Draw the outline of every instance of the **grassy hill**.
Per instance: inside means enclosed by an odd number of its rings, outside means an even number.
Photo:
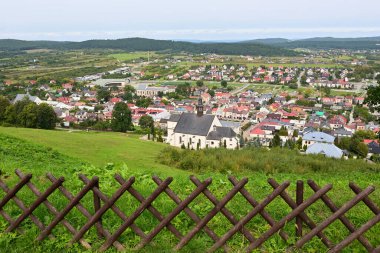
[[[32,172],[35,176],[32,181],[42,190],[50,186],[42,175],[49,171],[58,176],[66,176],[65,186],[72,192],[77,192],[84,186],[77,178],[78,173],[83,173],[90,177],[96,175],[100,177],[100,188],[109,195],[113,194],[118,186],[112,177],[114,173],[121,173],[123,177],[136,176],[135,188],[147,197],[156,187],[150,178],[153,173],[163,178],[169,176],[175,177],[171,187],[183,200],[193,188],[188,178],[191,172],[202,179],[212,176],[213,182],[209,189],[220,198],[232,188],[225,175],[231,173],[242,179],[243,175],[250,179],[246,187],[252,195],[261,200],[273,190],[265,181],[272,176],[279,182],[291,180],[289,191],[294,198],[295,181],[299,179],[304,180],[312,178],[321,186],[331,182],[335,187],[328,194],[339,206],[352,198],[353,194],[348,187],[348,182],[352,180],[363,187],[373,184],[377,189],[371,196],[379,205],[380,195],[380,176],[378,172],[373,172],[369,169],[361,170],[359,161],[355,165],[358,170],[338,171],[292,172],[289,168],[283,171],[277,170],[271,172],[239,170],[224,171],[199,169],[186,171],[160,164],[156,159],[168,145],[143,141],[135,135],[115,133],[72,132],[0,127],[0,165],[4,180],[10,185],[15,185],[16,179],[12,172],[16,167],[26,172]],[[56,240],[46,240],[40,244],[34,239],[39,230],[29,222],[23,222],[22,227],[27,231],[25,235],[0,233],[0,251],[9,252],[25,252],[33,248],[32,252],[79,252],[83,250],[79,244],[71,248],[66,247],[69,235],[62,225],[54,229]],[[163,231],[154,240],[156,245],[145,248],[142,252],[162,252],[167,245],[174,246],[177,241],[168,231]],[[359,225],[364,223],[374,215],[364,205],[360,205],[347,213],[347,217]],[[180,252],[204,252],[213,243],[205,236],[201,234]],[[242,217],[252,209],[240,195],[226,206],[238,217]],[[265,209],[277,220],[281,219],[290,210],[282,200],[277,200]],[[318,224],[332,213],[319,201],[307,211]],[[284,252],[288,246],[276,234],[264,245],[268,252]],[[204,217],[214,206],[202,196],[197,198],[190,206]],[[326,228],[324,232],[334,241],[339,241],[347,235],[346,230],[339,222],[332,227]],[[224,234],[231,226],[224,218],[219,215],[208,224],[219,235]],[[144,231],[149,231],[157,221],[147,211],[135,222]],[[184,234],[195,225],[190,221],[185,214],[181,214],[172,223]],[[127,213],[131,213],[139,204],[130,196],[124,196],[116,204]],[[154,204],[165,216],[176,206],[166,198],[160,196]],[[257,217],[246,226],[253,231],[267,231],[268,225],[261,219]],[[228,243],[233,252],[240,251],[247,243],[241,236],[236,236]],[[374,245],[380,245],[380,224],[365,234]],[[104,223],[113,232],[122,222],[117,217],[107,214],[104,218]],[[84,220],[77,211],[72,211],[66,219],[76,227],[83,225]],[[133,233],[125,232],[121,241],[132,248],[140,241]],[[33,213],[46,224],[53,218],[42,206]],[[305,246],[305,252],[313,252],[324,247],[319,240],[314,240]],[[87,241],[97,246],[103,242],[97,239],[96,230],[91,230],[86,236]],[[55,193],[49,200],[56,206],[62,208],[68,203]],[[29,191],[23,190],[18,196],[26,201],[27,206],[31,204],[35,198]],[[271,163],[302,163],[299,157],[289,158],[291,162],[272,157]],[[270,152],[264,154],[257,151],[258,155],[252,155],[252,160],[270,159]],[[363,251],[362,247],[356,242],[344,252]],[[15,215],[21,212],[13,205],[7,205],[4,210]],[[286,225],[285,230],[291,235],[291,241],[294,234],[294,221]],[[81,203],[92,211],[91,194]],[[0,232],[8,225],[0,217]],[[311,196],[311,190],[306,187],[305,198]],[[248,152],[243,154],[246,163]]]
[[[155,161],[158,154],[166,145],[161,143],[153,143],[140,140],[138,135],[117,133],[102,133],[90,132],[90,133],[78,131],[73,132],[65,131],[43,131],[36,129],[12,128],[0,128],[0,134],[5,134],[26,140],[30,142],[48,147],[60,153],[77,159],[80,161],[99,167],[103,167],[112,162],[116,167],[125,164],[132,170],[142,172],[161,172],[165,174],[187,174],[180,170],[159,164]]]
[[[230,55],[250,55],[273,56],[295,56],[299,54],[294,51],[257,43],[197,43],[163,40],[158,40],[139,38],[126,38],[128,39],[106,40],[91,40],[80,42],[67,42],[45,41],[33,41],[9,40],[0,40],[0,51],[24,50],[39,49],[57,49],[66,50],[99,49],[114,49],[130,51],[164,51],[177,52],[200,53],[212,53]]]
[[[380,36],[378,37],[373,37],[351,38],[342,38],[322,37],[310,38],[306,39],[294,40],[288,40],[279,38],[271,39],[266,39],[247,41],[249,43],[260,43],[266,45],[274,46],[282,48],[294,49],[297,48],[320,49],[347,49],[358,50],[380,49]]]

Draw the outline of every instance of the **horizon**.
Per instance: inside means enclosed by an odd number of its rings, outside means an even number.
[[[134,1],[110,0],[107,4],[99,0],[85,0],[79,1],[71,0],[55,3],[45,0],[15,0],[11,2],[7,1],[2,4],[3,15],[0,30],[0,39],[8,38],[26,40],[81,41],[93,39],[112,39],[134,37],[140,37],[165,40],[198,41],[238,41],[269,38],[286,38],[292,40],[319,37],[349,38],[354,37],[372,37],[380,35],[380,22],[377,11],[380,7],[380,1],[370,0],[359,6],[356,0],[334,1],[322,0],[317,4],[309,4],[299,0],[293,0],[266,5],[259,1],[238,0],[233,3],[225,0],[220,1],[212,0],[206,2],[199,0],[193,0],[187,7],[173,0],[145,3]]]
[[[327,38],[340,39],[350,39],[373,38],[380,38],[380,35],[376,35],[372,36],[340,37],[325,36],[311,37],[300,38],[298,39],[293,39],[282,37],[270,37],[256,38],[239,40],[223,39],[219,40],[215,40],[209,39],[211,40],[189,39],[169,39],[171,38],[165,39],[158,39],[146,37],[131,37],[109,38],[99,39],[97,38],[81,40],[56,40],[52,39],[52,40],[47,39],[35,40],[22,39],[14,38],[0,38],[0,40],[8,40],[31,41],[41,41],[64,42],[82,42],[94,40],[115,40],[132,39],[139,38],[137,39],[158,40],[162,40],[178,42],[202,43],[235,43],[247,41],[262,40],[279,39],[283,39],[291,41],[303,40],[312,39],[323,39]]]

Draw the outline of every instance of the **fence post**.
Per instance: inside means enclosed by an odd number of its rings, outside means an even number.
[[[298,180],[296,186],[296,202],[297,206],[300,206],[303,202],[304,187],[304,183],[302,180]],[[298,215],[296,218],[296,233],[297,237],[302,237],[302,228],[303,224],[302,222],[302,218]]]
[[[97,193],[93,190],[93,194],[94,208],[94,213],[96,213],[101,207],[101,202],[100,198]],[[96,226],[98,237],[103,237],[102,230],[101,232],[102,224],[102,219],[100,218],[97,223],[98,225]],[[100,188],[99,185],[99,181],[97,181],[97,182],[94,186],[94,188]]]

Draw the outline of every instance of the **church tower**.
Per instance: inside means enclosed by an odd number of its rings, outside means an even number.
[[[203,116],[204,109],[203,102],[201,97],[199,97],[197,107],[196,105],[197,112],[197,116],[199,117]]]

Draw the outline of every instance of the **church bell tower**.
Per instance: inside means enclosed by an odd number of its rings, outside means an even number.
[[[201,97],[199,97],[197,107],[196,105],[197,112],[197,116],[200,117],[203,115],[204,111],[204,107],[203,102]]]

